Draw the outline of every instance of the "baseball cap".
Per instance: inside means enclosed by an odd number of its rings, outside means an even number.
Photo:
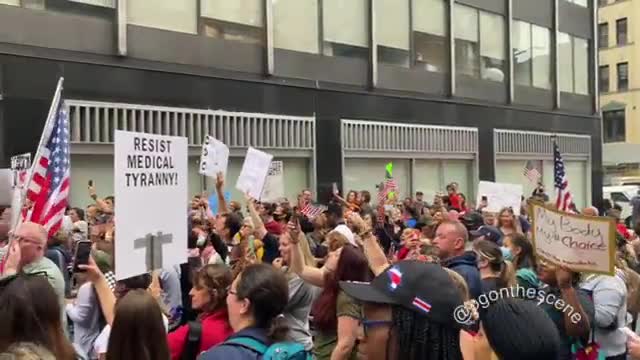
[[[468,231],[474,231],[483,226],[484,220],[482,216],[479,212],[475,211],[470,212],[466,213],[461,217],[461,223],[466,227]]]
[[[501,232],[495,227],[491,226],[483,225],[474,231],[470,231],[470,235],[474,238],[483,237],[486,239],[495,243],[499,243],[502,236]]]
[[[424,316],[430,321],[444,325],[458,328],[461,326],[454,320],[454,310],[464,303],[459,289],[449,275],[440,265],[413,260],[404,260],[389,267],[369,283],[344,281],[339,282],[344,292],[358,301],[382,304],[397,305],[413,311]]]

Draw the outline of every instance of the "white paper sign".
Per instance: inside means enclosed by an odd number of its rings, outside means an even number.
[[[13,171],[10,169],[0,169],[0,206],[8,206],[12,204],[13,184]]]
[[[142,274],[149,271],[187,262],[187,228],[188,178],[188,143],[187,138],[128,132],[116,130],[115,135],[114,177],[115,181],[115,224],[117,230],[115,244],[115,273],[118,280]]]
[[[511,207],[516,215],[520,215],[523,191],[522,185],[516,184],[499,183],[484,181],[479,181],[478,190],[477,204],[482,203],[482,198],[486,196],[487,202],[487,211],[497,212],[506,207]]]
[[[28,171],[31,167],[31,153],[26,153],[18,155],[11,157],[11,168],[13,171],[13,181],[12,183],[15,188],[23,189],[26,184],[27,179],[28,175]]]
[[[284,186],[283,161],[272,161],[271,163],[260,200],[266,202],[277,202],[278,200],[283,198],[285,193]]]
[[[208,135],[207,136],[203,145],[200,163],[200,168],[199,173],[203,175],[212,177],[216,176],[219,171],[226,175],[229,157],[229,147],[222,142]]]
[[[616,249],[615,242],[615,223],[613,219],[602,217],[592,217],[569,214],[554,209],[548,208],[541,204],[531,203],[530,207],[532,222],[532,235],[534,247],[538,255],[553,263],[566,266],[574,271],[585,272],[605,273],[614,276],[615,253]]]
[[[241,172],[235,187],[243,193],[249,193],[249,195],[255,199],[259,199],[262,194],[265,182],[273,156],[269,154],[256,149],[252,147],[249,147]]]

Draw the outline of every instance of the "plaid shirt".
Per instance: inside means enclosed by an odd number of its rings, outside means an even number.
[[[115,274],[111,271],[108,272],[104,274],[107,281],[112,292],[115,291],[116,283],[116,279]]]

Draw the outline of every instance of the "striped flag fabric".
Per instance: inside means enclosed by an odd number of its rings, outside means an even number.
[[[528,160],[525,164],[523,171],[523,175],[533,184],[537,184],[541,177],[541,174],[537,167],[535,162],[530,160]]]
[[[327,207],[320,205],[314,205],[309,202],[309,203],[305,204],[300,210],[301,213],[310,219],[312,219],[323,213],[323,212],[327,210]]]
[[[32,204],[32,208],[26,215],[25,220],[43,225],[51,237],[59,230],[62,224],[68,202],[70,187],[70,156],[68,112],[60,96],[56,100],[53,122],[45,126],[43,137],[34,162],[31,178],[28,182],[27,197]]]
[[[412,303],[413,305],[414,306],[425,313],[426,313],[430,312],[431,308],[431,305],[423,300],[417,297],[415,297]]]
[[[554,139],[553,145],[554,157],[554,186],[556,193],[556,209],[567,212],[571,210],[572,196],[569,188],[569,184],[564,163],[557,143]]]

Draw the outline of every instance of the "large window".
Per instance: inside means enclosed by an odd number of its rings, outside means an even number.
[[[603,122],[604,142],[625,142],[625,109],[620,109],[622,110],[606,111],[603,112]]]
[[[455,25],[455,39],[456,71],[461,74],[493,81],[503,82],[505,77],[505,51],[504,20],[502,16],[482,11],[462,5],[456,4],[454,17]]]
[[[589,94],[589,63],[588,58],[589,46],[587,40],[580,38],[571,36],[565,33],[558,33],[558,49],[559,65],[560,69],[559,74],[559,87],[561,91],[585,95]]]
[[[154,0],[153,6],[149,6],[149,0],[129,0],[127,3],[127,8],[128,24],[130,24],[179,32],[183,32],[193,34],[197,34],[197,0],[185,0],[181,1],[169,0]]]
[[[236,0],[232,1],[224,0],[200,0],[201,7],[200,11],[202,19],[201,32],[206,36],[227,40],[264,45],[264,2],[260,0]],[[175,3],[181,3],[184,1],[166,0]],[[144,1],[146,8],[149,8],[148,1]]]
[[[383,63],[408,67],[410,55],[409,23],[410,18],[409,9],[409,0],[375,0],[376,8],[376,33],[378,48],[377,56],[380,63]]]
[[[602,92],[609,92],[610,86],[610,81],[609,72],[610,70],[608,65],[604,65],[599,67],[599,91]]]
[[[564,0],[566,1],[570,3],[571,3],[575,4],[579,6],[586,7],[588,6],[588,0]]]
[[[627,43],[627,18],[624,18],[616,20],[616,29],[617,45],[626,45]]]
[[[331,56],[341,56],[368,59],[369,55],[369,32],[368,0],[323,0],[323,32],[324,36],[323,51],[324,55]],[[291,13],[290,16],[296,16]]]
[[[600,48],[606,48],[610,45],[608,45],[609,41],[608,27],[608,23],[602,23],[598,25],[598,38],[599,44],[598,44]]]
[[[16,6],[34,10],[43,10],[66,13],[70,13],[76,15],[86,15],[91,17],[95,17],[113,20],[115,16],[115,4],[116,0],[34,0],[0,0],[0,4]]]
[[[414,66],[428,71],[439,72],[446,72],[449,66],[448,41],[447,36],[448,32],[447,27],[447,5],[445,0],[413,0],[413,29],[412,33],[415,51]]]
[[[514,79],[516,84],[541,88],[549,89],[551,84],[550,73],[551,75],[550,48],[550,33],[549,29],[520,21],[513,21],[513,46],[514,68]]]
[[[628,90],[628,81],[629,77],[628,70],[628,64],[629,63],[626,62],[622,63],[618,63],[617,66],[617,90],[620,91],[624,91]]]
[[[273,2],[274,18],[274,46],[281,49],[318,54],[319,50],[318,32],[319,28],[318,0],[279,0]]]

